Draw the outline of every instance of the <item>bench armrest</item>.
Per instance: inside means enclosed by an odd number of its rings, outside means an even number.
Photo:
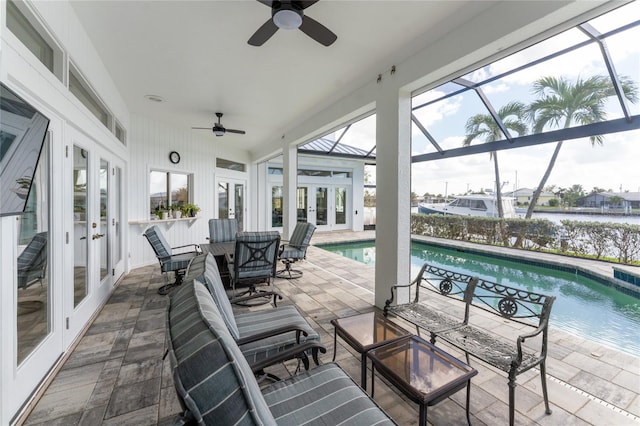
[[[395,285],[391,287],[391,297],[385,301],[385,305],[383,310],[384,315],[386,316],[388,312],[389,307],[390,307],[394,300],[395,294],[395,290],[399,288],[409,288],[418,283],[415,279],[414,281],[410,282],[412,283],[401,285]],[[416,295],[414,299],[414,303],[418,301],[418,292],[416,292]]]
[[[305,330],[294,325],[287,325],[280,327],[250,336],[243,338],[241,338],[236,341],[239,346],[249,343],[275,336],[282,334],[288,333],[294,331],[296,332],[296,343],[300,344],[300,335],[306,336],[307,338],[308,334]]]
[[[517,359],[516,359],[518,366],[522,361],[522,345],[527,339],[538,336],[542,332],[546,331],[547,327],[547,323],[543,325],[540,325],[537,329],[529,333],[519,335],[516,341],[517,347]],[[541,354],[540,358],[546,358],[546,339],[543,339],[543,346],[541,350]]]

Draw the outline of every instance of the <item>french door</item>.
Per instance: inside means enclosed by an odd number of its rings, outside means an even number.
[[[221,177],[216,180],[217,195],[216,193],[218,219],[236,219],[238,223],[238,231],[245,230],[245,216],[246,206],[245,202],[246,186],[246,181],[239,179],[234,179]]]
[[[122,179],[123,167],[120,161],[108,152],[90,144],[82,134],[74,134],[74,144],[70,150],[70,161],[73,165],[71,180],[69,186],[73,193],[68,212],[73,225],[66,238],[70,247],[70,279],[66,291],[66,311],[65,324],[67,332],[65,342],[70,343],[82,329],[88,320],[111,292],[111,288],[124,272],[124,250],[122,234]]]
[[[297,187],[296,196],[297,222],[309,222],[315,225],[318,230],[329,230],[348,229],[350,225],[351,213],[350,186],[344,185],[305,185]],[[272,227],[282,227],[282,187],[278,185],[272,187]]]

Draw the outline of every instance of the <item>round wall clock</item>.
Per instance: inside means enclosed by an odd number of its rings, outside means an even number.
[[[170,151],[169,157],[170,161],[174,164],[178,164],[180,161],[180,156],[178,152],[176,151],[172,151],[171,153]]]

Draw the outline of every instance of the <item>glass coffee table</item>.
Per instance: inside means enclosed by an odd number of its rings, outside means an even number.
[[[371,394],[373,398],[374,390],[375,370],[395,386],[406,396],[420,405],[419,416],[419,426],[427,425],[427,407],[436,404],[467,386],[466,409],[467,420],[470,425],[469,403],[470,399],[470,380],[479,372],[463,362],[418,336],[410,336],[389,343],[369,351],[367,356],[372,360],[372,385]]]
[[[411,333],[389,320],[382,313],[376,312],[361,314],[349,317],[339,318],[331,320],[331,324],[335,326],[334,337],[334,347],[333,362],[336,358],[337,336],[339,336],[356,351],[361,354],[361,387],[366,390],[366,362],[367,352],[382,345],[411,335]]]

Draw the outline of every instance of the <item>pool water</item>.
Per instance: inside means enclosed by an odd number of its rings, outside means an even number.
[[[487,280],[556,297],[552,310],[550,325],[554,327],[633,355],[640,353],[640,299],[577,274],[465,252],[461,252],[412,241],[411,250],[411,270],[412,278],[416,276],[421,266],[426,262],[438,267],[480,277]],[[375,265],[375,241],[322,245],[321,248],[368,265]]]

